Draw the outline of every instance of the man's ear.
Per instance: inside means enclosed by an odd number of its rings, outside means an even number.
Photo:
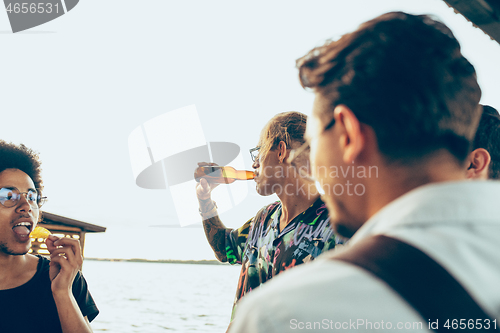
[[[491,157],[487,150],[479,148],[472,151],[469,156],[468,161],[468,168],[466,172],[467,178],[474,179],[485,180],[489,178],[489,168]]]
[[[286,159],[287,149],[286,143],[284,141],[280,141],[280,142],[277,148],[278,156],[279,163],[284,163],[282,162]]]
[[[345,163],[350,163],[356,159],[364,148],[365,143],[365,139],[362,133],[360,123],[359,121],[352,111],[346,105],[338,105],[334,110],[334,116],[336,123],[335,127],[337,127],[340,131],[340,140],[341,148],[343,153],[342,158]]]

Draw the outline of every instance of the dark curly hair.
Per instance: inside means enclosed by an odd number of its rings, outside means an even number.
[[[334,108],[340,104],[348,106],[361,122],[370,126],[375,130],[379,149],[388,162],[412,163],[432,152],[444,148],[454,155],[460,164],[464,162],[470,150],[481,112],[479,102],[481,94],[474,68],[460,52],[460,46],[450,30],[443,24],[426,15],[413,15],[401,12],[391,12],[362,24],[356,31],[345,35],[336,41],[328,41],[325,45],[315,48],[296,62],[302,86],[312,89],[328,101],[329,106],[316,115],[325,122],[331,120]]]
[[[483,112],[476,135],[473,146],[473,149],[482,148],[488,151],[491,157],[489,168],[489,179],[500,179],[500,115],[496,109],[487,105],[483,105]]]
[[[18,145],[1,140],[0,141],[0,173],[7,169],[17,169],[26,173],[32,180],[36,188],[40,193],[43,189],[43,182],[41,176],[41,163],[38,154],[31,149],[22,144]]]

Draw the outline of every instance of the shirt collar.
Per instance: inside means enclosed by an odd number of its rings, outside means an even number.
[[[500,208],[499,204],[500,192],[500,181],[486,181],[466,180],[468,181],[434,183],[421,186],[401,196],[387,205],[369,219],[355,234],[351,239],[351,243],[371,235],[389,232],[402,226],[451,223],[457,224],[470,223],[493,223],[500,226]]]
[[[319,222],[322,222],[323,220],[319,221],[319,217],[322,215],[323,211],[327,209],[323,201],[319,197],[315,202],[308,207],[305,211],[295,217],[285,228],[280,234],[284,234],[289,232],[290,230],[295,229],[298,223],[304,223],[310,225],[314,225]],[[276,230],[278,230],[279,219],[281,214],[282,205],[280,201],[278,206],[271,215],[269,219],[272,219],[271,227]],[[312,220],[304,220],[304,215],[311,216]]]

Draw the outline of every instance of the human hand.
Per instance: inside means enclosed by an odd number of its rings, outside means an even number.
[[[211,198],[211,191],[219,185],[220,184],[214,183],[209,183],[206,178],[201,178],[199,182],[197,182],[196,187],[196,193],[199,200],[206,200]],[[219,166],[215,163],[211,163],[202,162],[198,163],[199,168],[200,167],[209,166]]]
[[[51,258],[49,274],[51,282],[51,288],[53,293],[67,292],[71,292],[72,285],[75,278],[83,263],[80,244],[78,240],[70,238],[60,238],[54,235],[50,235],[46,241],[47,248],[51,255]]]

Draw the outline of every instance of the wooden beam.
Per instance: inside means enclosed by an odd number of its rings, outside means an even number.
[[[56,230],[63,231],[69,231],[79,233],[83,232],[82,231],[82,229],[76,227],[72,227],[68,226],[60,225],[45,223],[40,223],[40,226],[42,226],[54,233],[53,231],[58,231]]]
[[[488,35],[494,40],[500,43],[500,5],[496,1],[480,0],[442,0],[455,10],[458,14],[459,13]]]

